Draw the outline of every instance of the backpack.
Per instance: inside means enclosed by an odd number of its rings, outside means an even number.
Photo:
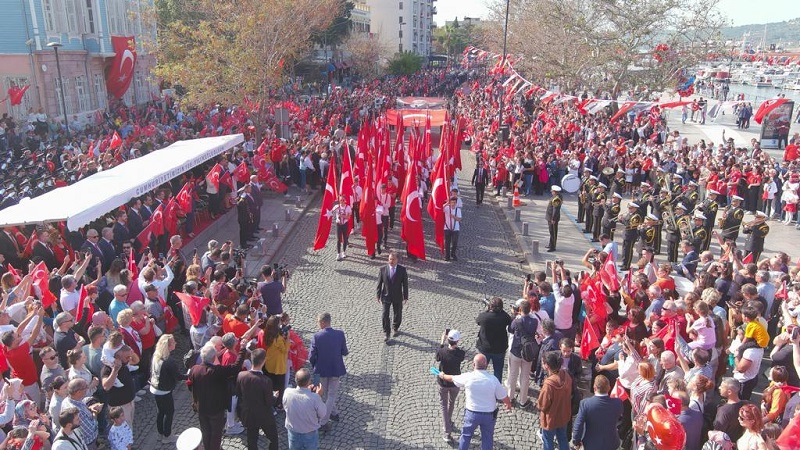
[[[196,365],[200,355],[200,351],[195,349],[191,348],[184,354],[183,359],[183,363],[186,370],[190,370],[194,366]]]
[[[521,356],[524,361],[529,362],[533,362],[537,360],[539,352],[539,345],[535,338],[535,334],[524,333],[520,328],[515,332],[519,337],[521,345]],[[538,321],[534,319],[534,330],[538,329]]]

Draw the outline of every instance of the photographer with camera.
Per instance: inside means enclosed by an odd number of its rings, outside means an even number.
[[[288,271],[275,264],[273,266],[265,265],[262,267],[261,272],[264,281],[258,284],[257,288],[260,293],[262,303],[267,309],[266,314],[270,316],[283,314],[282,303],[282,294],[286,289],[286,282],[289,276]]]
[[[525,408],[530,405],[528,393],[532,363],[538,359],[539,344],[536,340],[536,333],[539,326],[538,320],[530,315],[531,307],[528,300],[522,299],[511,307],[514,314],[514,319],[508,327],[508,332],[512,334],[512,340],[508,358],[509,364],[508,392],[510,398],[514,399],[519,379],[519,398],[518,403],[520,407]]]
[[[509,343],[507,330],[512,321],[511,317],[503,308],[503,301],[498,297],[494,297],[489,301],[486,311],[477,316],[476,323],[480,326],[476,347],[492,364],[495,377],[502,383],[502,378],[506,351]]]

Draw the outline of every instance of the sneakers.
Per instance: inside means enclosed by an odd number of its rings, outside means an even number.
[[[225,434],[230,436],[231,435],[235,435],[242,434],[245,430],[243,426],[239,423],[235,423],[233,426],[229,427],[225,430]]]
[[[337,261],[342,261],[343,258],[342,253],[338,253],[337,256]]]
[[[341,255],[342,259],[343,259],[347,258],[347,256],[345,252],[342,252]]]
[[[443,441],[447,443],[451,443],[453,440],[453,439],[451,435],[452,434],[446,433],[443,436]]]

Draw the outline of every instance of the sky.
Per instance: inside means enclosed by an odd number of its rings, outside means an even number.
[[[797,4],[797,0],[768,0],[768,2],[761,2],[750,0],[719,0],[720,8],[734,25],[741,25],[777,22],[800,17],[800,8]],[[486,4],[496,0],[438,0],[435,4],[438,14],[433,18],[440,26],[447,20],[452,20],[457,16],[460,20],[464,17],[476,17],[485,18],[489,15]]]

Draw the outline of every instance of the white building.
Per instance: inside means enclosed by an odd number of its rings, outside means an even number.
[[[371,21],[371,14],[370,7],[365,3],[355,2],[352,10],[351,11],[351,32],[356,33],[370,33]]]
[[[371,22],[370,31],[381,40],[383,46],[391,54],[398,52],[409,51],[424,57],[430,56],[432,49],[432,36],[433,16],[437,10],[433,5],[436,0],[361,0],[366,2],[370,9]]]

